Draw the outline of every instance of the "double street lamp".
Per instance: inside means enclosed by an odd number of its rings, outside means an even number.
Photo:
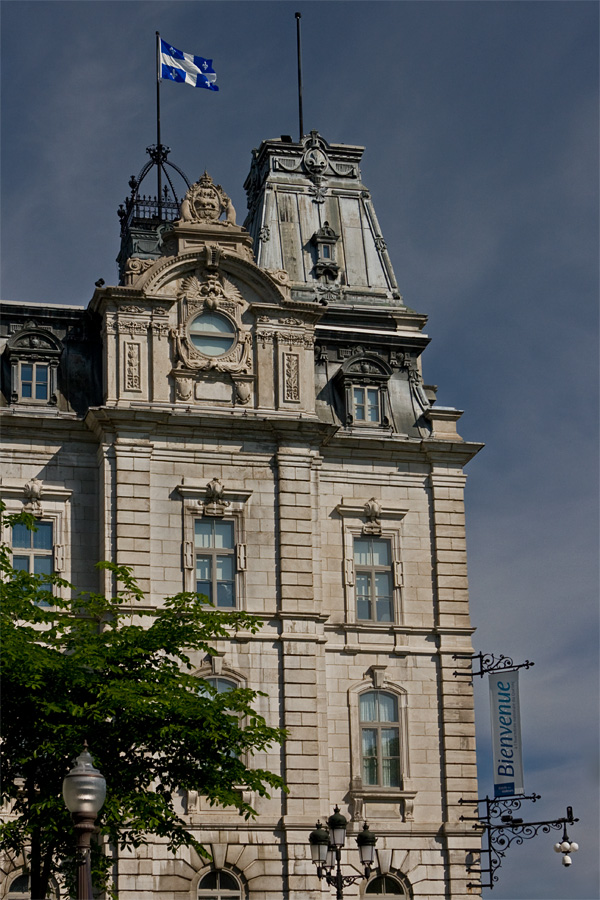
[[[77,837],[77,900],[93,900],[93,889],[91,875],[91,836],[95,829],[96,817],[104,802],[106,794],[106,781],[100,772],[94,767],[92,758],[84,742],[84,749],[75,761],[75,765],[65,777],[63,781],[63,797],[66,805],[72,816]]]
[[[337,805],[333,814],[327,819],[327,829],[322,823],[317,822],[315,830],[311,832],[309,838],[312,861],[316,866],[319,879],[325,878],[328,885],[336,887],[336,900],[343,900],[343,887],[353,884],[363,878],[369,878],[374,861],[376,837],[369,829],[366,823],[356,839],[359,851],[361,864],[364,868],[364,874],[358,875],[343,875],[341,868],[341,851],[345,845],[347,825],[347,818],[341,814]]]

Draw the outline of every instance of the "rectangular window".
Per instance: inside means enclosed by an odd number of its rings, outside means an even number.
[[[397,697],[384,691],[371,691],[360,696],[361,746],[363,783],[369,786],[400,787],[401,783],[399,714]]]
[[[195,561],[196,571],[196,592],[203,594],[218,608],[229,609],[236,608],[235,578],[236,571],[235,560],[235,542],[234,525],[233,521],[217,518],[205,517],[194,522]]]
[[[354,559],[356,594],[357,619],[363,621],[390,622],[394,621],[393,608],[393,578],[390,541],[386,539],[361,537],[354,539]]]
[[[355,386],[353,389],[353,417],[355,422],[360,423],[377,424],[381,422],[380,407],[380,393],[378,388],[361,387]]]
[[[22,524],[15,525],[12,530],[13,566],[17,571],[24,571],[36,575],[50,575],[54,570],[54,544],[53,523],[49,521],[37,521],[37,531],[32,531]],[[45,601],[42,605],[50,605]]]
[[[47,364],[37,363],[21,363],[20,368],[20,393],[21,399],[28,400],[38,400],[47,402],[49,398],[49,368]]]

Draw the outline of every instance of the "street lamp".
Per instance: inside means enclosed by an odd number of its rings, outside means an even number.
[[[328,829],[318,822],[314,831],[310,834],[309,839],[312,861],[317,867],[317,874],[320,879],[325,878],[327,884],[336,887],[336,900],[343,900],[343,887],[348,886],[364,878],[369,878],[374,860],[375,845],[377,838],[368,828],[366,823],[356,839],[359,850],[361,863],[364,868],[364,874],[358,875],[343,875],[341,869],[341,851],[345,844],[347,825],[347,820],[336,805],[333,813],[327,821]]]
[[[94,767],[92,757],[88,750],[86,741],[82,752],[76,759],[73,767],[63,780],[63,797],[66,805],[72,816],[77,837],[77,860],[78,864],[77,887],[77,900],[93,900],[93,890],[91,876],[90,842],[95,826],[96,817],[104,802],[106,794],[106,781],[100,772]]]

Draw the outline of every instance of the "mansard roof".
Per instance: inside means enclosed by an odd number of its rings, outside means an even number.
[[[248,197],[249,213],[244,224],[254,239],[255,258],[259,266],[269,269],[283,269],[288,272],[293,292],[301,300],[316,292],[323,293],[327,301],[349,306],[362,305],[404,308],[387,250],[369,193],[362,181],[359,165],[363,151],[362,147],[329,143],[314,130],[297,143],[281,138],[264,141],[253,153],[252,167],[245,184]],[[337,239],[332,249],[339,272],[334,284],[323,284],[321,268],[315,254],[315,235],[321,234],[326,227]]]

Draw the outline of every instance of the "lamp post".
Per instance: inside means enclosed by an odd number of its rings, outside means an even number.
[[[345,844],[347,825],[347,819],[341,813],[337,805],[327,821],[327,829],[318,821],[315,830],[310,834],[309,839],[312,861],[317,867],[317,874],[320,879],[325,878],[328,885],[336,887],[336,900],[343,900],[343,888],[370,876],[374,860],[375,846],[377,838],[369,829],[366,822],[356,839],[359,850],[361,863],[364,867],[364,874],[358,875],[343,875],[341,868],[341,851]]]
[[[78,864],[77,885],[77,900],[93,900],[93,890],[91,876],[90,842],[95,826],[96,817],[104,802],[106,794],[106,781],[100,772],[94,767],[92,757],[88,750],[86,741],[82,752],[76,759],[73,767],[63,780],[63,797],[66,805],[72,816],[77,837],[77,860]]]

